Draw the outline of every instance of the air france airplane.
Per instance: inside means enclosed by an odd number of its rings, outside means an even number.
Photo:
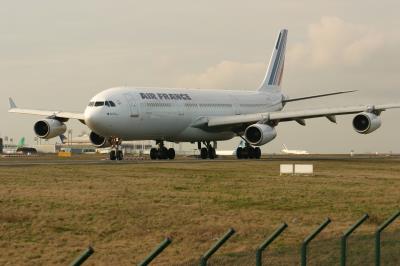
[[[336,123],[336,115],[356,114],[352,123],[356,132],[363,134],[368,134],[379,128],[381,124],[381,112],[390,108],[399,108],[400,104],[368,105],[292,111],[283,111],[284,105],[290,102],[351,92],[345,91],[291,99],[283,94],[281,88],[281,83],[284,66],[286,45],[288,31],[284,29],[279,32],[265,77],[258,89],[254,91],[152,88],[134,87],[118,87],[107,89],[94,96],[83,113],[76,113],[60,111],[47,111],[18,108],[10,97],[10,112],[43,116],[47,117],[35,123],[33,128],[36,135],[41,138],[47,139],[54,138],[66,132],[66,123],[69,119],[76,119],[88,126],[91,130],[90,137],[91,142],[97,147],[112,147],[110,154],[110,160],[123,160],[123,154],[120,148],[121,141],[140,140],[155,140],[159,148],[151,148],[150,155],[151,159],[174,159],[175,155],[174,149],[168,149],[164,146],[164,142],[186,142],[197,143],[201,158],[213,159],[216,155],[217,141],[225,141],[237,136],[241,137],[246,143],[244,148],[238,147],[236,154],[237,158],[260,158],[261,152],[259,147],[273,140],[277,135],[276,128],[280,122],[295,121],[304,126],[305,120],[318,117],[325,117],[330,121]]]
[[[302,155],[308,155],[309,153],[305,150],[290,150],[285,146],[287,145],[283,144],[283,149],[281,151],[286,154]]]

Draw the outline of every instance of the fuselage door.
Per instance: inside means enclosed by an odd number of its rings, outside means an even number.
[[[130,117],[139,117],[139,113],[138,106],[137,102],[134,96],[130,93],[125,93],[124,96],[126,99],[128,103],[130,111]]]

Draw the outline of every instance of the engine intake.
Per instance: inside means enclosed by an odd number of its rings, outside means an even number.
[[[91,142],[95,147],[100,148],[106,148],[111,146],[111,144],[108,140],[108,139],[104,137],[99,135],[96,133],[92,131],[89,136],[89,138]]]
[[[245,130],[245,137],[248,142],[252,145],[256,146],[260,146],[265,144],[271,141],[275,138],[277,134],[275,128],[268,125],[262,124],[254,124],[250,126]]]
[[[46,119],[38,121],[34,125],[34,131],[37,136],[43,139],[50,139],[58,136],[65,133],[67,128],[66,125],[58,120],[54,119]]]
[[[372,113],[368,113],[364,112],[355,116],[352,123],[355,130],[357,132],[361,134],[368,134],[374,131],[380,127],[381,125],[381,121],[380,117]]]

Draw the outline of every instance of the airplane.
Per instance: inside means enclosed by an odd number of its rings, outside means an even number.
[[[243,154],[242,150],[245,148],[245,142],[242,140],[241,140],[238,145],[236,149],[230,150],[216,150],[216,155],[219,156],[226,156],[237,155],[237,151],[239,150],[240,151],[239,153]],[[245,156],[240,156],[243,157]],[[239,149],[240,148],[242,149]]]
[[[59,137],[61,141],[62,144],[79,145],[92,145],[91,141],[90,140],[89,135],[85,134],[79,135],[81,136],[73,137],[70,141],[64,134],[60,134]]]
[[[167,149],[164,144],[166,141],[179,143],[184,142],[196,143],[202,159],[214,159],[216,155],[217,142],[231,139],[236,136],[241,137],[246,143],[246,147],[241,149],[247,157],[258,159],[261,155],[260,146],[271,142],[277,135],[276,127],[283,122],[294,121],[305,127],[307,119],[325,117],[331,122],[336,123],[336,115],[355,114],[352,124],[355,131],[361,134],[368,134],[378,129],[381,125],[381,113],[388,109],[400,107],[400,103],[388,104],[378,104],[289,111],[283,110],[286,104],[298,101],[347,93],[355,91],[342,91],[296,98],[290,98],[282,92],[281,85],[283,73],[288,29],[282,29],[278,35],[264,79],[258,89],[253,91],[243,90],[214,90],[174,88],[116,87],[105,90],[92,97],[83,113],[79,113],[59,111],[48,111],[18,108],[13,100],[9,98],[10,107],[9,112],[14,113],[37,115],[46,117],[34,124],[34,131],[37,136],[44,139],[54,138],[66,132],[66,122],[70,119],[77,119],[91,129],[90,140],[96,147],[111,147],[110,160],[123,160],[123,153],[120,147],[122,141],[139,140],[155,140],[159,148],[152,148],[150,152],[151,159],[175,159],[175,150],[171,148]]]
[[[303,150],[290,150],[287,148],[285,144],[283,144],[283,149],[281,151],[286,154],[302,155],[306,155],[309,154],[307,151]]]
[[[17,145],[3,149],[3,152],[7,154],[26,154],[28,155],[37,153],[37,151],[35,148],[31,147],[27,147],[25,144],[25,137],[23,137],[18,141]]]
[[[25,144],[25,137],[22,137],[19,141],[17,145],[16,153],[17,151],[17,153],[28,154],[28,155],[32,154],[36,154],[37,152],[37,150],[35,148],[31,147],[27,147]]]

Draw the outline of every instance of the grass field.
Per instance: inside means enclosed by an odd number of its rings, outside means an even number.
[[[29,166],[20,167],[0,166],[0,265],[67,265],[91,243],[96,252],[84,265],[131,265],[140,261],[167,236],[172,236],[173,242],[155,261],[154,265],[196,265],[200,256],[223,234],[232,226],[237,232],[222,249],[215,254],[214,265],[254,265],[254,250],[281,222],[287,222],[289,227],[264,255],[270,265],[299,265],[300,242],[328,216],[333,221],[311,245],[309,259],[311,265],[339,265],[339,239],[342,232],[365,213],[370,214],[370,219],[356,231],[349,241],[349,260],[355,265],[373,265],[373,232],[378,225],[400,208],[400,159],[327,160],[313,161],[316,174],[312,176],[279,176],[279,164],[283,161],[249,161],[147,164],[67,165]],[[400,265],[400,222],[396,221],[388,228],[382,239],[383,243],[382,254],[385,265]]]

